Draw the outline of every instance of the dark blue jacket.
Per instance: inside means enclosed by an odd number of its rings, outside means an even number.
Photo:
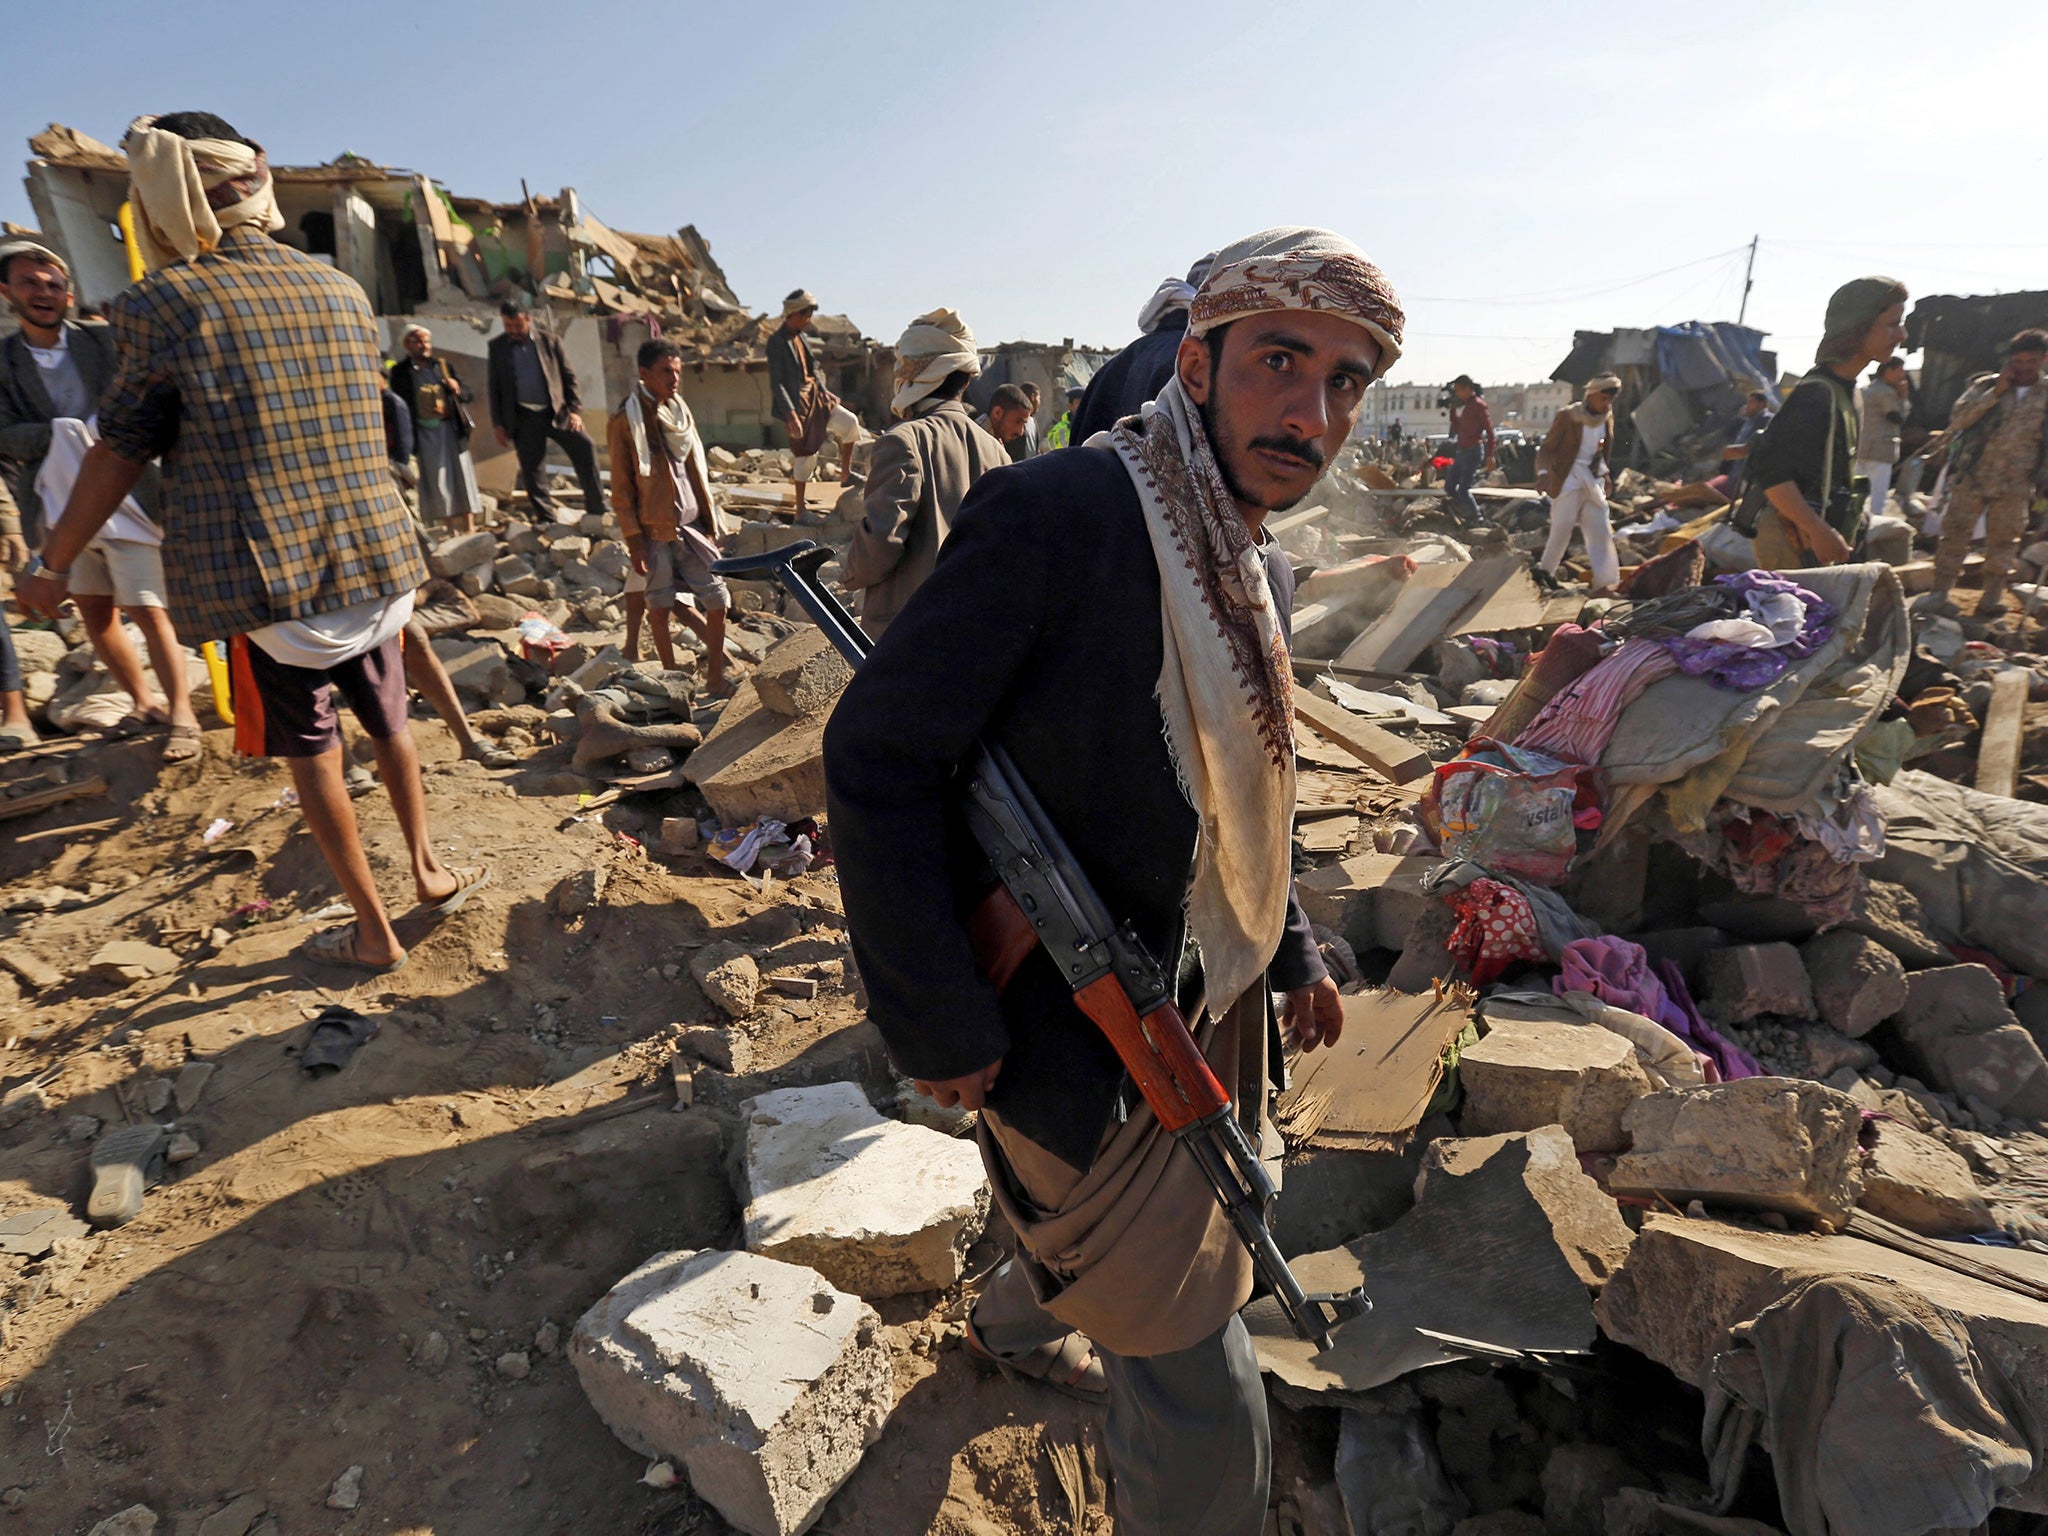
[[[1173,375],[1176,355],[1189,323],[1188,311],[1178,310],[1166,317],[1158,330],[1139,337],[1098,370],[1090,382],[1075,416],[1072,441],[1077,447],[1098,431],[1107,430],[1123,417],[1136,414],[1144,404],[1154,399]]]
[[[1024,963],[1000,998],[978,974],[960,921],[992,885],[960,812],[960,766],[982,735],[1001,740],[1115,916],[1128,919],[1166,965],[1178,955],[1198,821],[1176,781],[1154,692],[1163,660],[1158,569],[1132,478],[1113,451],[1078,447],[988,472],[963,501],[933,572],[890,625],[837,704],[824,739],[830,821],[855,956],[874,1020],[902,1072],[928,1081],[961,1077],[1004,1059],[990,1103],[1015,1128],[1077,1168],[1086,1169],[1111,1118],[1130,1106],[1122,1065],[1041,950]],[[1287,928],[1268,976],[1274,988],[1291,991],[1326,975],[1305,916],[1290,898]],[[1275,544],[1268,565],[1282,614],[1292,607],[1293,574]]]

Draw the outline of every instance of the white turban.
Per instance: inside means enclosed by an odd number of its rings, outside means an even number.
[[[939,308],[913,321],[896,344],[895,392],[890,406],[897,415],[904,415],[955,372],[980,373],[980,359],[972,331],[954,310]]]
[[[1295,309],[1335,314],[1360,326],[1376,340],[1381,353],[1375,377],[1383,376],[1400,355],[1404,315],[1392,285],[1381,270],[1352,242],[1327,230],[1304,227],[1280,227],[1249,236],[1215,253],[1212,269],[1191,302],[1190,335],[1197,337],[1245,315]]]
[[[238,141],[186,138],[155,127],[155,116],[142,116],[132,122],[121,144],[128,161],[136,237],[145,266],[154,269],[193,259],[216,248],[224,232],[251,224],[268,234],[284,226],[284,220],[276,204],[270,171],[262,149]]]

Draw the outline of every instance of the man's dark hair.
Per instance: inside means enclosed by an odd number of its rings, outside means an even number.
[[[1021,386],[1027,399],[1039,398],[1041,394],[1040,387],[1035,383],[1027,382]]]
[[[1747,396],[1748,400],[1759,402],[1768,405],[1769,401],[1769,393],[1762,389],[1752,389]]]
[[[258,147],[222,118],[214,114],[205,112],[177,112],[158,116],[153,124],[156,128],[190,140],[201,139],[216,139],[242,143],[252,148]]]
[[[998,405],[1015,410],[1030,410],[1030,401],[1022,388],[1013,383],[1006,383],[997,387],[992,396],[989,407],[992,412]]]
[[[653,367],[663,360],[670,358],[681,359],[681,349],[674,343],[665,339],[655,338],[641,344],[636,355],[636,366],[643,370]]]
[[[2007,352],[2008,356],[2021,352],[2048,352],[2048,332],[2035,327],[2016,334],[2008,343]]]
[[[500,303],[499,310],[500,316],[508,318],[521,315],[527,312],[517,303],[509,299]]]
[[[940,399],[957,399],[961,397],[972,382],[976,375],[966,370],[955,370],[947,375],[931,393],[929,398]]]
[[[1897,369],[1903,369],[1907,366],[1902,356],[1892,355],[1879,363],[1876,371],[1881,375]]]

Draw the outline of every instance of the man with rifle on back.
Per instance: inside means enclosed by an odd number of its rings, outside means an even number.
[[[1155,402],[1096,442],[987,476],[965,500],[934,571],[856,672],[825,735],[830,812],[855,955],[874,1017],[898,1065],[940,1104],[981,1109],[980,1143],[999,1205],[1020,1239],[1019,1256],[982,1295],[969,1322],[969,1350],[1015,1372],[1107,1398],[1120,1532],[1256,1536],[1264,1521],[1271,1450],[1258,1368],[1238,1311],[1251,1294],[1259,1221],[1225,1214],[1215,1146],[1257,1147],[1279,1044],[1271,992],[1285,992],[1284,1031],[1304,1049],[1337,1040],[1342,1012],[1290,883],[1294,750],[1287,626],[1294,586],[1285,556],[1262,530],[1267,515],[1301,501],[1349,435],[1370,384],[1397,358],[1403,318],[1390,284],[1353,244],[1323,230],[1282,228],[1224,249],[1195,297],[1175,376]],[[1054,961],[1049,906],[1000,960],[984,926],[992,875],[984,826],[990,762],[1021,782],[1119,935],[1110,945],[1160,962],[1164,1004],[1152,1013],[1118,961],[1125,1031],[1077,963]],[[1172,1002],[1191,1027],[1229,1134],[1190,1139],[1152,1080],[1125,1071],[1178,1029]],[[1312,1332],[1349,1314],[1312,1301]],[[1291,1279],[1273,1253],[1259,1273]]]

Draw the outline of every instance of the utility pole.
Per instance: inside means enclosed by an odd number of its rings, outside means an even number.
[[[1738,317],[1738,325],[1743,324],[1746,318],[1747,303],[1753,283],[1754,265],[1760,236],[1753,235],[1749,249],[1744,284]]]

